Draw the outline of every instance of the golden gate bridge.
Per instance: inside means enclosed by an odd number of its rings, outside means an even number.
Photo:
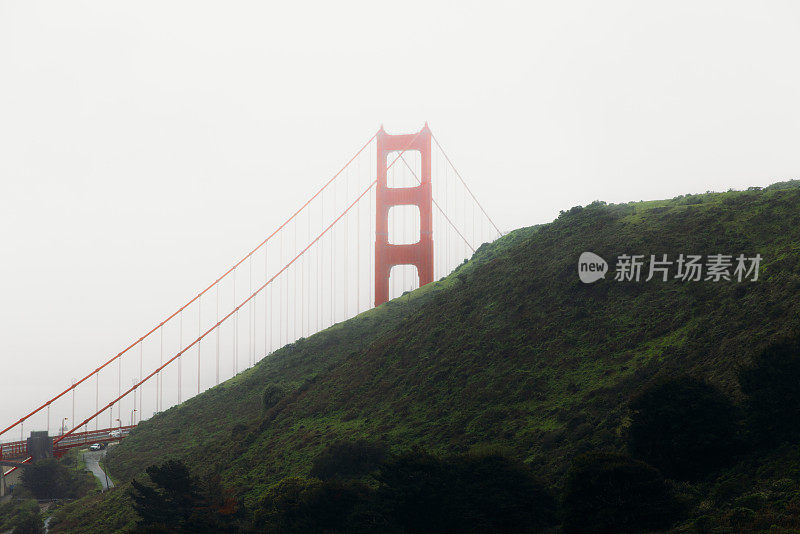
[[[278,348],[315,333],[449,274],[482,244],[503,234],[485,211],[426,123],[422,129],[412,134],[390,135],[381,127],[353,156],[279,227],[200,292],[121,351],[0,431],[0,462],[24,464],[33,460],[25,430],[57,434],[52,437],[52,454],[57,458],[76,446],[121,440],[140,422],[251,367]],[[1,475],[19,468],[17,464]]]

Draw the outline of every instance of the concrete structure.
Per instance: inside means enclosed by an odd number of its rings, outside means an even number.
[[[431,169],[431,131],[426,124],[417,134],[389,135],[381,128],[377,135],[377,180],[376,203],[375,268],[375,307],[389,301],[389,287],[391,268],[396,265],[412,265],[416,267],[420,287],[433,281],[433,233]],[[392,206],[413,205],[418,207],[420,219],[420,237],[418,243],[406,244],[389,244],[388,223],[389,211]],[[387,157],[390,152],[398,152],[400,156],[392,156],[393,161],[408,151],[419,151],[421,166],[418,186],[390,188],[387,183],[387,170],[395,161],[388,162]]]
[[[27,441],[27,451],[34,461],[53,457],[53,440],[49,435],[47,431],[33,431]]]

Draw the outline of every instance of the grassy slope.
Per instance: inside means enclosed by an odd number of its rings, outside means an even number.
[[[107,460],[114,475],[125,482],[149,464],[171,457],[180,457],[201,474],[217,470],[250,501],[283,476],[307,473],[310,459],[331,439],[360,436],[384,440],[399,450],[417,444],[436,451],[460,451],[498,445],[528,462],[545,479],[559,487],[572,456],[589,449],[620,449],[626,421],[625,403],[631,394],[656,375],[688,372],[706,376],[735,396],[734,370],[755,351],[784,334],[800,332],[800,302],[795,297],[800,286],[800,189],[792,184],[767,190],[698,195],[669,200],[607,206],[598,204],[567,212],[549,225],[518,230],[490,245],[484,245],[473,260],[442,281],[281,350],[246,373],[141,425]],[[764,258],[759,283],[601,282],[591,285],[580,284],[575,271],[578,255],[588,249],[611,261],[623,253],[652,254],[761,254]],[[271,382],[283,383],[294,390],[282,403],[265,415],[259,397]],[[86,532],[94,528],[85,507],[67,507],[68,525],[87,519]],[[107,528],[129,524],[131,514],[119,511],[105,518]],[[764,482],[755,475],[739,491]],[[111,508],[98,501],[94,515]],[[121,496],[109,496],[119,510]]]

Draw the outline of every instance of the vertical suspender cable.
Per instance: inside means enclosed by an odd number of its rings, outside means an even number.
[[[311,263],[311,256],[309,255],[306,268],[306,280],[305,289],[306,301],[304,306],[306,318],[306,325],[308,334],[311,334],[311,322],[310,318],[311,308]],[[307,214],[307,242],[311,242],[311,208],[309,208]]]
[[[336,237],[337,229],[335,226],[331,231],[331,278],[330,282],[331,302],[331,325],[335,324],[335,302],[336,298],[335,283],[335,270],[336,264],[335,260],[336,254]],[[338,213],[337,204],[337,198],[336,193],[338,182],[334,182],[332,189],[333,195],[333,207],[332,211],[334,214]]]
[[[139,371],[139,382],[141,382],[143,375],[143,341],[140,341],[139,344],[140,348]],[[143,392],[139,396],[139,416],[141,421],[142,416],[142,412]]]
[[[218,325],[216,328],[216,342],[215,359],[216,381],[216,385],[219,385],[220,349],[220,328]],[[219,321],[219,310],[220,292],[219,283],[217,283],[215,289],[216,303],[216,307],[215,322],[218,323]]]
[[[254,358],[254,346],[255,338],[254,334],[255,320],[255,315],[254,300],[251,300],[248,304],[248,323],[249,321],[248,330],[248,367],[252,365],[252,361]],[[249,289],[248,294],[252,294],[252,255],[248,263],[249,271]]]
[[[75,381],[73,378],[72,400],[72,404],[71,425],[75,425]],[[134,401],[134,408],[135,406],[135,399]]]
[[[177,401],[179,405],[182,401],[182,360],[183,344],[182,340],[183,334],[183,311],[181,311],[179,315],[179,344],[178,344],[181,354],[178,358],[178,369],[177,376],[178,374],[177,385]]]
[[[236,377],[236,319],[238,312],[233,315],[233,321],[231,321],[231,373]],[[236,307],[236,270],[234,270],[231,279],[233,283],[233,306]]]
[[[375,255],[377,252],[375,249],[376,233],[375,224],[377,196],[374,190],[370,189],[369,192],[369,275],[370,282],[369,287],[369,307],[375,306]],[[372,159],[372,150],[369,151],[369,177],[372,178],[372,173],[376,172],[375,178],[377,181],[377,173],[376,168],[378,159],[377,150],[377,144],[376,142],[375,153],[375,160]]]
[[[322,259],[324,252],[324,242],[320,241],[317,246],[317,279],[315,282],[317,286],[316,295],[317,299],[316,318],[316,330],[320,331],[322,328]],[[324,195],[320,197],[320,224],[324,226]]]
[[[201,341],[198,341],[197,346],[197,394],[201,393],[200,392],[200,385],[201,363]],[[202,335],[202,295],[198,300],[198,336]]]
[[[159,412],[163,411],[163,376],[162,372],[159,372],[158,403],[157,402]],[[159,328],[160,336],[160,365],[163,365],[163,326]]]
[[[269,316],[267,313],[267,293],[268,292],[264,291],[264,357],[269,353],[269,348],[267,345],[267,331],[270,329],[266,322],[269,320]],[[264,247],[264,279],[265,281],[269,279],[269,266],[267,262],[267,247]]]
[[[444,270],[442,267],[442,240],[440,239],[442,236],[442,214],[437,212],[436,217],[437,222],[434,236],[436,239],[434,242],[434,247],[438,247],[438,253],[434,256],[439,272],[434,278],[438,280],[444,276]],[[441,158],[434,156],[436,163],[436,179],[433,183],[433,185],[436,190],[436,196],[441,198],[442,189],[439,183],[439,179],[441,174]]]
[[[463,202],[463,225],[462,227],[465,234],[466,234],[468,226],[467,222],[468,220],[468,199],[465,193],[462,190]],[[464,256],[461,261],[469,257],[469,252],[465,244],[464,251]]]
[[[362,206],[360,202],[356,207],[356,289],[356,302],[355,315],[359,315],[361,307],[360,292],[361,278],[360,274],[361,270],[360,242],[361,236],[361,217],[360,215]],[[360,158],[357,162],[356,183],[356,190],[361,190],[361,169]]]
[[[293,308],[292,312],[293,324],[293,340],[298,339],[298,323],[297,319],[298,303],[298,292],[297,275],[299,268],[299,266],[292,270],[293,288],[294,297],[293,298]],[[297,242],[297,219],[295,219],[293,227],[293,256],[298,249]],[[302,262],[302,256],[299,261]]]
[[[446,161],[453,170],[456,176],[462,183],[466,191],[472,198],[475,203],[482,212],[489,222],[495,229],[499,236],[503,235],[499,228],[489,216],[470,189],[463,178],[455,167],[450,159],[445,152],[435,136],[431,133],[431,137],[436,145],[440,150]]]
[[[343,301],[343,320],[347,320],[348,316],[348,302],[349,298],[348,287],[349,272],[348,263],[349,219],[348,215],[345,215],[344,220],[344,244],[343,248],[344,264],[343,274],[344,278],[343,283],[343,292],[344,296]],[[349,199],[349,181],[350,171],[349,173],[349,166],[345,173],[345,204]]]
[[[285,323],[285,343],[288,344],[289,342],[289,321],[290,317],[289,312],[290,307],[289,300],[289,270],[287,269],[284,273],[284,296],[285,314],[286,318]]]
[[[270,348],[270,353],[274,352],[274,322],[273,311],[275,307],[274,302],[275,295],[274,286],[270,285],[269,288],[270,293],[269,306],[270,306],[269,321],[270,334],[269,338]]]
[[[278,347],[283,346],[283,334],[285,317],[283,311],[283,298],[284,290],[283,292],[284,279],[285,277],[281,276],[278,281],[279,306],[278,307],[279,322],[278,327],[279,327],[278,338]],[[280,250],[279,265],[283,265],[284,251],[283,253],[284,245],[283,247],[284,236],[282,231],[280,238]]]
[[[448,275],[451,271],[450,266],[450,229],[446,227],[445,234],[446,245],[445,262],[445,271]],[[445,204],[446,208],[445,211],[449,212],[449,174],[448,169],[445,165],[444,179],[445,185]]]
[[[410,217],[406,217],[400,216],[400,224],[403,243],[408,243],[408,229]],[[407,265],[401,267],[402,271],[402,285],[398,296],[402,294],[409,289],[407,278],[409,269]],[[407,170],[401,167],[402,171],[401,181],[402,179],[404,186],[407,182]],[[400,215],[400,210],[398,210],[398,215]]]
[[[318,332],[322,330],[322,258],[324,249],[322,240],[316,244],[315,261],[316,265],[314,285],[315,285],[316,304],[315,311],[315,331]],[[315,225],[314,233],[318,232]],[[322,226],[321,221],[319,226]]]

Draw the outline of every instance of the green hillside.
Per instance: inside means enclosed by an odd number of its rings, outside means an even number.
[[[124,493],[125,484],[151,464],[178,457],[197,475],[220,474],[223,482],[252,507],[271,485],[289,476],[307,476],[313,459],[333,440],[362,438],[385,443],[396,453],[418,446],[437,455],[496,449],[524,462],[557,493],[563,486],[573,458],[588,451],[624,451],[630,399],[645,385],[661,377],[688,374],[706,379],[737,400],[737,369],[772,342],[800,332],[800,184],[791,181],[761,190],[690,195],[668,200],[609,205],[600,202],[570,209],[550,224],[520,229],[481,247],[472,259],[444,279],[282,349],[235,378],[145,422],[108,455],[106,465],[122,487],[103,496],[93,495],[63,508],[53,532],[107,532],[132,526],[135,517]],[[784,447],[758,460],[749,457],[714,479],[681,486],[693,509],[682,528],[697,524],[697,517],[724,530],[738,512],[752,521],[784,521],[775,514],[795,504],[793,519],[800,518],[800,456],[795,447]],[[758,282],[614,281],[614,259],[623,254],[706,255],[720,254],[763,256]],[[582,284],[577,275],[578,256],[589,250],[608,260],[612,272],[595,284]],[[263,393],[275,383],[287,392],[270,410],[264,410]],[[759,503],[746,506],[740,500],[754,494],[763,495]]]

